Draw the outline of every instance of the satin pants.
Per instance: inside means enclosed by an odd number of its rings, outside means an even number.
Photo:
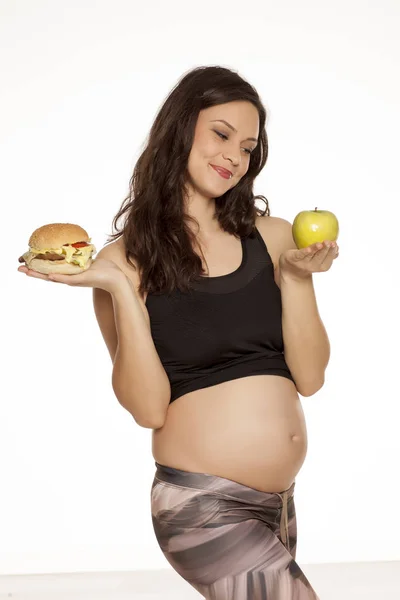
[[[151,506],[153,526],[158,543],[164,555],[173,568],[207,600],[318,600],[318,596],[295,560],[296,554],[297,532],[294,492],[295,481],[290,488],[279,493],[269,493],[257,490],[224,478],[207,474],[186,472],[156,463],[156,471],[151,491]]]

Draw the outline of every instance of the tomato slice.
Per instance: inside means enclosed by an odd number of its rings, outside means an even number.
[[[75,248],[79,248],[84,247],[90,245],[86,242],[76,242],[78,243],[69,244]]]

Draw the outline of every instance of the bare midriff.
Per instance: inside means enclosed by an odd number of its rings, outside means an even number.
[[[307,449],[307,434],[303,410],[295,385],[291,380],[275,375],[256,375],[228,381],[220,384],[188,393],[172,402],[169,406],[166,420],[163,427],[153,432],[153,457],[160,464],[192,472],[206,473],[230,479],[256,489],[268,492],[280,492],[289,488],[303,464]]]

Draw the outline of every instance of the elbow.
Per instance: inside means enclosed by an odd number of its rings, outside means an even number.
[[[166,419],[167,410],[160,409],[157,413],[154,409],[150,411],[146,410],[141,411],[136,408],[138,407],[133,407],[129,404],[124,404],[118,399],[121,405],[130,413],[137,425],[144,428],[155,430],[159,429],[163,427]],[[168,403],[167,406],[168,409]]]
[[[166,414],[161,414],[157,416],[156,415],[142,416],[135,415],[131,413],[136,423],[141,427],[154,430],[161,429],[164,425],[166,418]]]
[[[325,382],[325,379],[323,375],[322,379],[299,383],[299,385],[296,381],[296,387],[299,394],[304,397],[310,397],[317,393],[323,386]]]
[[[134,398],[130,395],[128,397],[117,394],[115,388],[114,391],[116,397],[121,406],[129,412],[137,424],[141,427],[154,430],[162,428],[166,420],[170,397],[170,391],[156,396],[154,394],[145,394],[140,396],[140,399]]]
[[[162,385],[155,387],[146,386],[136,390],[136,392],[132,394],[132,388],[138,388],[138,386],[130,383],[128,385],[119,379],[114,370],[112,378],[112,386],[115,396],[122,407],[129,412],[137,424],[141,427],[149,429],[161,429],[165,423],[171,396],[171,388],[168,380]]]

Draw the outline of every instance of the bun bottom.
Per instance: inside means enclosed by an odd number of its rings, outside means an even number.
[[[85,267],[80,267],[79,265],[66,262],[67,261],[55,261],[40,259],[32,259],[28,267],[30,269],[43,274],[52,274],[54,273],[70,275],[81,273],[89,268],[92,262],[90,257]]]

